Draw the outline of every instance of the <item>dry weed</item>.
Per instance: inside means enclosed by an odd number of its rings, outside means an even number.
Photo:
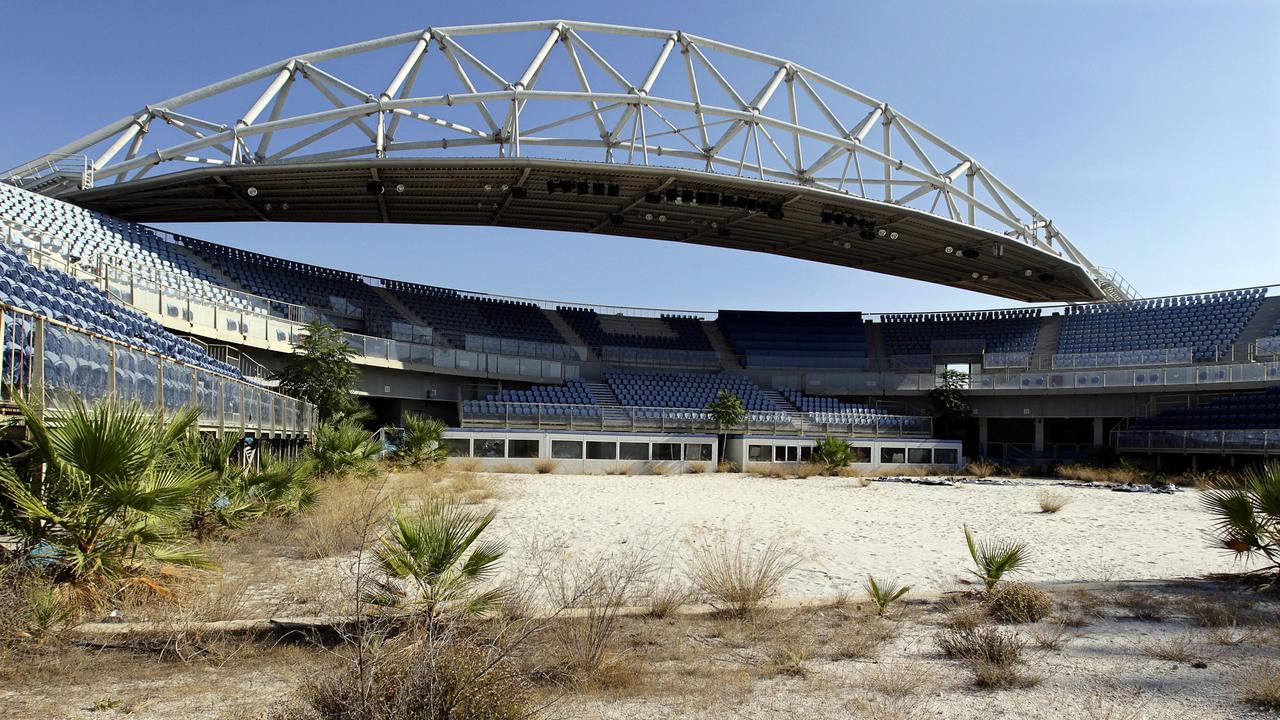
[[[1245,701],[1258,707],[1270,710],[1280,710],[1280,664],[1267,660],[1245,675],[1241,683],[1242,695]]]
[[[800,555],[791,545],[777,538],[755,548],[742,536],[731,537],[721,532],[694,545],[688,563],[689,576],[698,590],[706,596],[714,606],[738,616],[750,616],[768,599],[777,594],[783,582],[799,563]]]
[[[559,464],[556,460],[549,458],[540,458],[533,463],[534,470],[539,474],[551,474],[556,472]]]
[[[1127,610],[1133,618],[1146,621],[1161,621],[1168,617],[1169,609],[1167,600],[1146,589],[1134,589],[1120,595],[1113,600],[1114,604],[1123,609]]]
[[[368,522],[371,517],[383,518],[389,513],[390,501],[383,481],[351,478],[330,481],[324,485],[315,504],[299,516],[292,533],[294,542],[301,550],[304,557],[316,559],[336,556],[364,549],[370,540]]]
[[[981,460],[972,461],[966,466],[965,471],[968,475],[979,478],[986,478],[995,474],[999,468],[995,463],[985,460]]]
[[[1138,646],[1139,653],[1149,658],[1185,664],[1189,664],[1203,659],[1204,655],[1196,650],[1195,638],[1189,633],[1162,640],[1157,640]]]
[[[1070,503],[1072,498],[1066,493],[1060,490],[1042,489],[1037,494],[1037,500],[1041,513],[1054,514],[1062,510],[1066,505]]]

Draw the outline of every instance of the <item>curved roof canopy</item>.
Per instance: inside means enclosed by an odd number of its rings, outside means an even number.
[[[975,159],[881,101],[790,61],[678,31],[550,20],[420,30],[293,57],[146,107],[4,175],[14,184],[136,221],[269,220],[483,224],[629,235],[766,252],[931,281],[1017,299],[1068,301],[1128,297],[1122,281],[1091,263],[1050,220]]]

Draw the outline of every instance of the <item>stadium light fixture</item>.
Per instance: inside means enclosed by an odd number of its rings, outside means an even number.
[[[247,194],[251,197],[256,197],[259,193],[258,189],[254,186],[250,186],[247,190]]]
[[[955,252],[955,248],[949,245],[944,248],[944,251],[948,254],[952,254]]]
[[[403,183],[400,183],[396,184],[395,189],[397,193],[403,193],[405,189],[405,185]]]

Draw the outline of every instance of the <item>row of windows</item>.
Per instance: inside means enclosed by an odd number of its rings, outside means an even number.
[[[880,462],[887,464],[925,464],[954,465],[958,463],[958,450],[954,448],[902,448],[882,447],[880,451]],[[783,445],[748,445],[748,462],[808,462],[812,456],[813,446]],[[852,445],[850,447],[854,454],[853,463],[872,463],[872,447]]]
[[[708,462],[712,459],[713,445],[708,443],[555,440],[551,440],[551,458],[559,459],[666,461],[695,461]],[[448,438],[443,441],[452,457],[531,459],[540,457],[541,441],[534,439],[487,439]]]

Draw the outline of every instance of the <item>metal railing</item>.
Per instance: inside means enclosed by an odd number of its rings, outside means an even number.
[[[932,418],[921,416],[886,415],[869,415],[844,422],[818,422],[807,414],[776,411],[750,411],[743,425],[732,428],[721,428],[706,409],[500,402],[496,401],[470,401],[496,407],[490,411],[462,404],[460,415],[462,427],[490,427],[603,431],[648,431],[712,433],[729,431],[750,434],[857,436],[872,437],[905,437],[932,435]]]
[[[11,306],[0,304],[0,399],[5,405],[18,397],[46,407],[61,394],[73,393],[90,403],[109,397],[156,407],[157,411],[169,417],[183,407],[199,407],[202,429],[268,436],[309,437],[317,421],[315,408],[310,404],[241,380],[196,367]]]
[[[1115,432],[1115,446],[1117,450],[1139,452],[1206,452],[1280,454],[1280,429],[1256,429],[1252,430],[1119,430]]]

